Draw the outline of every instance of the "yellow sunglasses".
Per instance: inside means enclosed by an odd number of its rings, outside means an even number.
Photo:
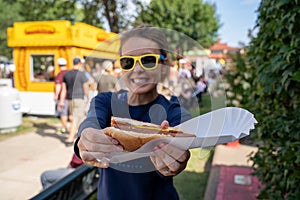
[[[164,60],[166,58],[162,55],[156,54],[144,54],[146,55],[136,56],[120,56],[118,59],[120,66],[124,71],[132,71],[136,64],[136,61],[139,61],[140,64],[143,69],[148,70],[153,70],[157,68],[159,59],[160,60]]]

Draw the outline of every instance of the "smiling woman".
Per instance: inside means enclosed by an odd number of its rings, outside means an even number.
[[[155,28],[146,25],[139,27],[133,31],[127,32],[121,36],[120,61],[120,65],[124,71],[124,76],[123,78],[127,86],[130,90],[129,97],[132,101],[131,103],[134,105],[144,104],[148,103],[152,101],[156,98],[158,93],[156,89],[156,85],[161,82],[165,79],[169,70],[170,65],[167,57],[168,43],[165,36],[162,32]],[[140,59],[131,59],[131,63],[128,62],[129,58],[128,56],[133,56]],[[147,94],[146,98],[140,98],[145,96],[135,95],[138,94],[143,94]],[[129,72],[128,67],[130,70]]]
[[[166,76],[162,77],[161,74],[166,75],[166,70],[163,70],[163,67],[161,67],[161,62],[157,67],[153,67],[146,71],[144,67],[142,67],[143,63],[138,61],[133,67],[131,71],[125,71],[123,78],[127,86],[130,90],[129,99],[132,99],[132,104],[136,105],[140,104],[144,104],[148,103],[152,101],[157,97],[156,85]],[[150,54],[154,54],[158,56],[160,52],[158,49],[158,45],[154,42],[148,39],[142,38],[134,37],[129,39],[123,44],[122,49],[122,55],[126,55],[141,56]],[[145,94],[147,92],[147,98],[137,98],[135,97],[142,97],[136,94]]]
[[[75,144],[75,151],[82,159],[86,164],[92,165],[100,168],[100,174],[98,190],[98,199],[112,200],[125,199],[135,200],[166,199],[175,200],[180,199],[173,184],[173,177],[182,172],[185,168],[190,156],[190,152],[172,145],[165,142],[160,143],[153,147],[153,154],[150,156],[119,163],[110,163],[109,158],[115,154],[125,153],[120,141],[119,141],[103,133],[109,129],[112,116],[117,117],[134,119],[140,121],[153,123],[161,127],[175,126],[191,118],[191,116],[185,109],[181,108],[179,103],[171,101],[158,92],[157,85],[167,77],[168,71],[170,66],[167,53],[169,50],[167,40],[165,34],[159,29],[146,25],[142,25],[121,35],[121,39],[119,63],[123,73],[121,78],[128,88],[128,91],[99,93],[92,101],[87,119],[81,125],[79,129],[79,137]]]

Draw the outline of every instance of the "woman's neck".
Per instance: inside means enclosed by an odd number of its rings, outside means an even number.
[[[145,94],[138,94],[130,92],[128,92],[128,104],[132,106],[143,105],[147,104],[153,101],[157,98],[158,94],[159,93],[155,90],[154,90],[150,92]]]

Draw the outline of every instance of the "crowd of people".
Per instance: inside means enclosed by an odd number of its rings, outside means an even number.
[[[174,84],[173,80],[171,83],[173,88],[177,88],[178,89],[174,89],[175,93],[175,96],[178,96],[178,99],[181,105],[185,108],[189,110],[194,109],[198,109],[203,106],[202,98],[202,94],[206,92],[208,87],[207,83],[205,80],[202,72],[198,72],[195,66],[187,59],[181,59],[177,62],[174,64],[179,66],[173,68],[177,68],[176,75],[177,73],[176,80],[177,80]]]
[[[68,145],[72,145],[75,139],[78,127],[86,115],[89,104],[89,101],[91,97],[90,93],[92,90],[93,96],[100,92],[117,91],[120,89],[118,80],[114,73],[113,61],[106,60],[101,63],[96,63],[95,71],[87,70],[85,60],[76,56],[73,60],[71,71],[67,69],[67,61],[64,57],[57,60],[60,70],[55,79],[55,87],[54,100],[56,104],[57,115],[60,117],[61,123],[61,128],[59,132],[69,134],[65,142]]]
[[[69,133],[66,143],[71,145],[74,140],[78,126],[86,115],[77,116],[77,114],[74,119],[73,113],[83,113],[86,114],[88,102],[91,97],[90,92],[94,96],[101,92],[115,91],[129,90],[121,80],[122,72],[118,63],[110,60],[106,60],[94,63],[92,67],[82,59],[76,57],[73,61],[73,70],[67,70],[67,61],[63,58],[59,58],[57,62],[61,70],[55,79],[55,95],[54,99],[57,103],[57,111],[61,121],[61,133]],[[182,106],[188,110],[194,109],[198,109],[203,106],[202,98],[202,94],[207,91],[208,85],[201,73],[197,72],[195,66],[187,59],[182,58],[171,63],[166,80],[157,87],[159,91],[170,99],[179,102]],[[67,126],[69,120],[71,122],[70,127]]]

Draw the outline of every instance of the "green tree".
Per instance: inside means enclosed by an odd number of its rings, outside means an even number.
[[[220,27],[219,19],[216,15],[216,6],[206,1],[204,2],[201,0],[152,0],[149,5],[144,6],[140,6],[141,11],[140,15],[136,18],[136,24],[141,23],[145,23],[153,25],[158,27],[170,29],[183,33],[195,40],[204,47],[208,47],[215,43],[217,39],[218,34],[217,32]]]
[[[121,0],[103,0],[102,3],[102,9],[100,9],[101,15],[102,17],[103,15],[106,21],[109,26],[110,31],[117,33],[121,32],[125,29],[130,27],[139,11],[137,5],[144,5],[138,0],[125,1]],[[134,12],[131,11],[134,10]]]
[[[139,12],[137,5],[143,5],[141,1],[139,0],[123,1],[125,0],[97,0],[93,1],[89,0],[77,0],[78,4],[83,7],[84,17],[82,21],[89,24],[99,27],[104,26],[101,24],[107,24],[109,31],[117,33],[131,26],[132,23]],[[132,12],[133,9],[136,12]]]
[[[133,20],[136,13],[130,12],[132,8],[135,8],[135,4],[141,4],[139,0],[124,1],[116,0],[107,1],[95,0],[94,1],[88,0],[34,0],[30,1],[26,0],[0,0],[0,6],[3,10],[0,14],[1,19],[0,24],[1,28],[0,33],[0,51],[2,55],[10,57],[12,49],[7,47],[7,37],[6,32],[7,28],[12,26],[15,21],[33,21],[56,20],[68,20],[72,22],[80,21],[94,26],[102,28],[104,23],[107,22],[110,30],[117,33],[129,26]]]
[[[21,8],[20,4],[12,4],[12,5],[5,1],[4,0],[0,0],[0,6],[1,10],[0,15],[0,55],[8,57],[10,59],[12,56],[12,49],[7,47],[7,28],[12,26],[15,21],[19,21],[23,20],[23,18],[20,14],[19,16],[19,10],[20,12]]]
[[[92,1],[88,0],[80,0],[78,4],[82,6],[82,14],[83,12],[82,22],[95,26],[101,28],[103,27],[103,21],[101,17],[99,17],[99,11],[102,5],[101,2],[101,0],[96,0]]]
[[[12,4],[17,3],[23,6],[21,10],[19,10],[19,14],[23,17],[25,21],[33,21],[54,20],[65,20],[76,21],[76,0],[68,0],[70,1],[62,0],[30,0],[32,1],[24,0],[5,0],[8,2]]]
[[[268,199],[299,199],[300,195],[300,121],[299,115],[300,111],[300,19],[300,2],[293,0],[262,0],[259,7],[258,12],[257,26],[259,29],[257,36],[253,38],[250,44],[248,56],[252,74],[255,78],[251,86],[251,94],[249,97],[249,107],[256,117],[259,122],[257,128],[258,133],[255,136],[262,144],[253,158],[256,174],[262,182],[264,187],[260,194],[259,198]]]
[[[103,13],[107,20],[111,31],[114,32],[118,33],[119,31],[119,16],[117,12],[117,4],[115,0],[109,1],[111,0],[103,0],[104,10],[104,12]],[[123,6],[122,4],[121,6]]]
[[[12,48],[7,47],[7,28],[13,26],[13,23],[19,21],[31,21],[54,20],[62,20],[79,21],[78,17],[78,11],[76,8],[76,0],[69,1],[61,0],[35,0],[31,1],[23,0],[0,0],[1,13],[0,14],[0,54],[10,58],[12,57]]]

